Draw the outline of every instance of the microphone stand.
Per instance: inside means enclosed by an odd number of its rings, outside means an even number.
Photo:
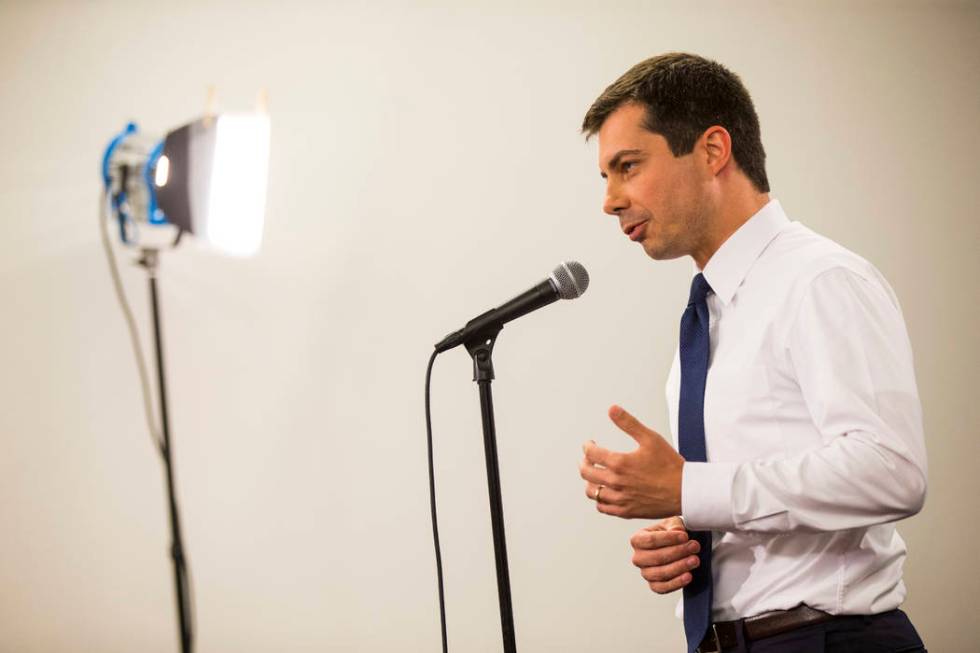
[[[505,653],[516,653],[516,647],[503,515],[491,388],[491,383],[494,378],[492,359],[492,350],[502,326],[493,325],[464,343],[473,360],[474,366],[474,381],[479,385],[491,517],[503,643]]]
[[[137,263],[147,271],[149,283],[156,358],[163,444],[162,453],[166,475],[169,504],[169,514],[172,540],[171,551],[174,572],[180,644],[182,653],[190,653],[193,647],[192,624],[189,600],[189,588],[186,575],[187,571],[183,549],[176,497],[167,403],[159,304],[156,280],[159,255],[158,250],[146,247]]]

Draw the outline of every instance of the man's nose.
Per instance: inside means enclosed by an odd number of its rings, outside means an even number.
[[[610,215],[618,215],[620,211],[625,210],[630,204],[618,184],[610,183],[607,186],[606,196],[603,207],[604,212]]]

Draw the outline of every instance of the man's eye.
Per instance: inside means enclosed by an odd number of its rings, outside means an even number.
[[[624,174],[629,172],[636,166],[636,162],[630,161],[621,163],[621,170]]]

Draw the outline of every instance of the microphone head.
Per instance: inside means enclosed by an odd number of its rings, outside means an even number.
[[[550,278],[554,284],[559,295],[563,299],[573,299],[579,297],[587,290],[589,283],[589,276],[584,266],[576,261],[565,261],[554,268]]]

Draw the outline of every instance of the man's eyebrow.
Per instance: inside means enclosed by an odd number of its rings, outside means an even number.
[[[619,165],[620,161],[626,156],[642,154],[644,152],[639,149],[630,149],[626,150],[620,150],[610,159],[608,165],[609,169],[616,169]],[[606,173],[600,170],[600,175],[604,178],[606,177]]]

